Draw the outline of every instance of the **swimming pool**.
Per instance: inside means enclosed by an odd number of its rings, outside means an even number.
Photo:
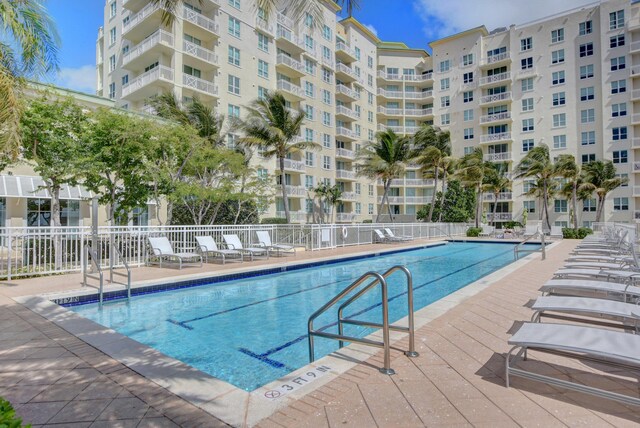
[[[107,302],[101,309],[96,303],[75,306],[68,308],[81,315],[247,391],[251,391],[308,364],[307,319],[316,310],[363,273],[370,270],[382,272],[398,264],[407,266],[413,274],[414,288],[414,310],[419,309],[508,264],[513,261],[513,246],[506,244],[478,243],[450,243],[445,245],[249,278],[139,296],[135,296],[130,300]],[[393,322],[406,316],[406,283],[403,274],[397,273],[389,278],[389,318]],[[361,319],[379,322],[381,318],[379,289],[366,295],[350,307],[347,316],[356,315]],[[317,338],[315,351],[317,359],[339,348],[336,341]],[[316,327],[330,325],[327,331],[337,332],[335,311],[330,311],[315,321]],[[346,326],[345,334],[363,336],[373,330],[356,326]]]

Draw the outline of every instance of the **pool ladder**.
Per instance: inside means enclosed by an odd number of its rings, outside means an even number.
[[[97,253],[97,250],[86,244],[83,271],[83,287],[88,285],[87,279],[93,279],[99,282],[98,288],[99,300],[99,304],[103,305],[104,289],[104,273],[100,264],[100,258]],[[115,271],[113,257],[109,257],[109,282],[114,285],[114,275],[126,277],[127,281],[125,285],[127,292],[127,299],[131,298],[131,271],[130,267],[116,246],[111,245],[112,256],[116,256],[122,261],[127,273]]]
[[[398,265],[391,268],[382,274],[372,271],[364,274],[332,299],[311,315],[308,321],[308,333],[309,355],[310,362],[315,361],[314,342],[314,336],[338,340],[341,348],[344,346],[344,342],[354,342],[384,349],[384,367],[380,368],[380,372],[391,375],[396,373],[390,366],[390,330],[409,333],[409,349],[403,353],[409,357],[416,357],[420,355],[415,350],[415,343],[413,301],[413,285],[411,272],[404,266]],[[388,285],[386,279],[397,270],[404,273],[407,279],[408,327],[389,324],[388,311]],[[382,324],[348,318],[344,318],[344,309],[377,286],[381,287]],[[338,307],[338,334],[325,332],[326,326],[316,330],[313,325],[315,319],[332,307],[355,290],[361,287],[369,279],[373,279]],[[381,342],[370,339],[350,336],[344,334],[344,324],[348,324],[381,329],[383,338]]]
[[[541,257],[542,261],[546,259],[546,244],[545,235],[541,229],[542,228],[537,228],[536,232],[517,244],[514,248],[514,259],[518,261],[520,253],[526,253],[541,252],[542,256]],[[533,250],[528,250],[523,248],[524,244],[537,236],[539,236],[541,241],[541,248]]]

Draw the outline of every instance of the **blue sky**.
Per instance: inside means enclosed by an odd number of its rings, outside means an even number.
[[[491,29],[512,24],[520,24],[565,10],[591,3],[592,0],[447,0],[360,0],[362,8],[353,15],[364,24],[370,26],[383,41],[401,41],[414,48],[427,48],[428,42],[457,32],[483,24]],[[46,4],[50,14],[56,23],[62,40],[60,59],[61,70],[59,75],[52,76],[49,80],[62,86],[90,93],[94,93],[95,71],[95,44],[98,28],[102,25],[105,0],[48,0]]]

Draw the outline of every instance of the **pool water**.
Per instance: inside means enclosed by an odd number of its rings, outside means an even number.
[[[105,303],[101,309],[94,303],[69,308],[85,317],[247,391],[251,391],[309,363],[308,357],[307,320],[311,314],[365,272],[372,271],[383,272],[395,265],[405,265],[413,274],[415,311],[512,262],[514,246],[507,244],[477,243],[449,243],[445,245],[249,278],[139,296],[126,300]],[[395,321],[406,316],[406,278],[401,271],[388,278],[390,320]],[[379,287],[356,302],[346,311],[346,315],[369,321],[381,322],[380,294]],[[338,349],[338,341],[315,338],[316,359]],[[330,326],[325,331],[336,332],[337,306],[316,320],[314,327]],[[357,326],[345,326],[345,334],[363,336],[374,330]]]

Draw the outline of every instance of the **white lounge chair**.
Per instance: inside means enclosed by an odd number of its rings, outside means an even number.
[[[523,236],[526,238],[535,235],[539,233],[540,229],[539,225],[535,224],[531,224],[533,225],[527,225],[525,226],[525,230]]]
[[[197,265],[202,266],[202,257],[200,254],[189,252],[185,252],[175,253],[169,240],[165,237],[148,237],[149,245],[151,250],[147,257],[147,265],[156,264],[162,267],[163,262],[173,263],[178,265],[179,269],[181,269],[183,265]]]
[[[195,236],[198,246],[198,250],[203,257],[205,262],[209,262],[209,256],[213,259],[220,258],[224,265],[227,259],[237,259],[242,262],[244,257],[242,253],[236,250],[230,249],[219,249],[213,237],[209,236]]]
[[[481,227],[482,231],[479,234],[480,237],[487,236],[485,237],[491,236],[494,232],[496,227],[482,224]]]
[[[285,254],[291,254],[295,255],[295,249],[293,246],[282,244],[273,244],[270,235],[269,231],[264,230],[262,231],[256,231],[257,238],[260,246],[265,248],[279,256]]]
[[[232,235],[223,235],[227,248],[238,251],[246,255],[249,255],[251,260],[253,261],[254,257],[264,257],[269,258],[269,252],[266,248],[258,247],[252,247],[244,248],[238,236],[234,234]]]
[[[551,226],[550,237],[558,238],[562,239],[563,237],[562,227],[560,226]]]
[[[374,242],[383,243],[396,243],[401,242],[403,241],[397,238],[392,238],[386,235],[378,229],[373,229],[374,237]]]
[[[536,373],[521,368],[513,367],[519,357],[527,358],[527,350],[531,348],[537,351],[558,353],[578,359],[586,357],[604,364],[618,363],[636,368],[640,367],[640,335],[598,328],[565,324],[539,323],[525,323],[508,341],[512,348],[507,355],[506,362],[506,387],[510,387],[510,376],[517,376],[584,393],[591,394],[629,404],[640,405],[640,398],[574,382]],[[515,350],[519,351],[514,355]]]
[[[633,302],[640,299],[640,288],[630,283],[626,283],[600,280],[568,279],[553,279],[546,282],[540,289],[543,294],[550,295],[567,295],[592,296],[605,297],[610,300],[619,300],[627,302]]]
[[[632,269],[617,269],[581,268],[565,268],[557,270],[554,274],[554,278],[574,278],[581,279],[579,278],[588,279],[603,279],[609,281],[622,282],[626,282],[640,280],[640,271]]]
[[[415,239],[411,236],[403,236],[395,235],[393,231],[389,228],[384,228],[384,231],[389,238],[394,239],[405,241],[409,241]]]

